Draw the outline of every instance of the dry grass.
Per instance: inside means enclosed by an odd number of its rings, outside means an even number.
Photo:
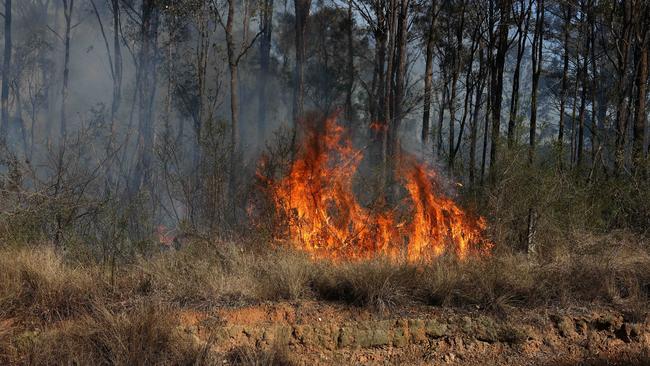
[[[333,301],[384,311],[415,303],[437,306],[477,307],[488,310],[507,311],[512,307],[530,307],[592,303],[610,304],[628,312],[632,317],[643,318],[648,310],[650,290],[650,256],[645,239],[625,235],[591,236],[584,234],[570,247],[555,250],[536,261],[519,254],[502,250],[487,258],[474,258],[461,262],[452,257],[443,257],[430,264],[398,264],[382,259],[363,262],[344,263],[314,262],[301,253],[279,250],[250,250],[234,244],[194,244],[178,252],[169,252],[120,267],[111,285],[109,271],[99,265],[68,263],[50,249],[0,249],[0,335],[0,363],[75,364],[185,364],[200,362],[207,354],[178,331],[177,312],[185,308],[204,308],[250,304],[262,301],[297,300]],[[289,364],[281,353],[256,350],[241,350],[237,361],[246,364]]]
[[[78,364],[83,365],[142,365],[149,364],[172,365],[191,365],[196,364],[201,353],[197,345],[178,330],[178,321],[173,312],[165,307],[153,305],[144,305],[117,313],[109,310],[101,305],[97,305],[87,314],[75,319],[59,323],[41,333],[25,334],[19,347],[21,357],[16,361],[44,365]]]
[[[3,251],[0,258],[0,317],[5,317],[25,316],[47,321],[59,320],[79,313],[89,308],[102,290],[104,283],[99,279],[97,268],[93,267],[81,267],[65,263],[61,257],[56,255],[51,249],[11,249]]]
[[[381,258],[363,262],[335,263],[311,260],[303,254],[284,250],[251,251],[234,244],[207,245],[198,243],[178,252],[163,253],[153,259],[143,259],[122,268],[117,273],[114,286],[109,285],[109,275],[99,266],[68,263],[49,249],[6,249],[0,256],[0,296],[0,315],[5,318],[23,316],[49,322],[87,313],[94,303],[129,303],[154,300],[181,307],[204,307],[245,304],[266,301],[310,299],[341,302],[384,309],[411,302],[452,306],[477,305],[486,308],[501,308],[511,306],[538,306],[563,303],[596,301],[610,304],[644,303],[650,290],[650,255],[644,242],[630,237],[589,237],[585,234],[581,242],[576,242],[572,250],[557,251],[539,261],[531,260],[522,254],[502,251],[485,258],[473,258],[463,261],[446,256],[427,264],[397,264]]]

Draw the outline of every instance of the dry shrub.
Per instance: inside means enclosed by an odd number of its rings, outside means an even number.
[[[313,287],[315,291],[322,299],[340,301],[359,306],[366,306],[381,311],[386,310],[410,300],[417,277],[417,268],[413,266],[404,264],[403,265],[392,263],[388,259],[381,258],[369,261],[336,264],[325,262],[320,263],[319,270],[313,281]]]
[[[519,304],[528,304],[536,300],[533,293],[535,284],[531,266],[527,260],[518,256],[507,256],[495,258],[476,258],[465,261],[461,261],[451,257],[443,257],[435,262],[423,267],[419,272],[416,292],[421,300],[428,304],[454,306],[475,305],[489,309],[501,309]]]
[[[292,300],[307,297],[309,290],[310,268],[313,264],[304,254],[280,250],[250,251],[239,245],[227,243],[208,247],[193,248],[174,253],[166,253],[152,260],[147,260],[140,263],[142,274],[140,287],[148,292],[181,305],[206,306],[221,304],[234,305],[266,300]]]
[[[92,301],[101,295],[103,283],[100,279],[97,271],[91,268],[78,267],[64,262],[62,258],[49,248],[33,249],[8,249],[0,257],[0,290],[0,317],[13,317],[17,316],[32,317],[47,321],[51,321],[66,318],[83,312],[90,307]]]
[[[474,305],[490,309],[505,309],[511,306],[542,306],[552,304],[595,302],[606,303],[639,309],[646,309],[650,292],[650,257],[644,243],[633,244],[619,238],[614,242],[604,240],[600,237],[585,237],[582,242],[576,242],[571,251],[557,252],[552,257],[540,262],[531,259],[522,254],[502,252],[487,258],[458,261],[451,258],[442,258],[424,268],[419,274],[417,286],[419,298],[430,304],[459,306]]]
[[[199,346],[180,330],[178,318],[170,309],[159,305],[140,305],[127,311],[114,312],[101,305],[96,305],[91,313],[74,320],[61,323],[57,327],[36,336],[25,347],[30,363],[48,365],[78,364],[113,365],[189,365],[196,364],[201,354]]]
[[[248,269],[254,277],[255,287],[255,294],[259,300],[295,300],[311,296],[309,286],[314,274],[315,266],[314,262],[309,259],[306,254],[282,250],[269,252],[265,254],[260,258],[256,262],[254,267]]]
[[[200,256],[195,256],[185,252],[166,253],[151,260],[142,260],[140,264],[141,272],[138,287],[141,293],[148,295],[152,294],[157,296],[182,305],[195,305],[200,304],[207,305],[217,300],[226,291],[225,286],[236,280],[230,276],[226,279],[227,275],[222,265],[210,255]]]

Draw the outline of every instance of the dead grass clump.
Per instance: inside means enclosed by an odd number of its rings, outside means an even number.
[[[140,264],[141,273],[138,279],[138,291],[145,295],[153,294],[158,297],[165,299],[183,306],[185,305],[208,304],[218,300],[223,291],[226,283],[225,274],[221,265],[217,262],[212,261],[210,257],[198,257],[190,256],[182,252],[177,253],[166,253],[152,260],[143,260]]]
[[[254,267],[248,269],[250,274],[254,275],[255,291],[256,297],[260,300],[295,300],[311,296],[310,285],[316,269],[314,262],[310,260],[306,254],[281,250],[264,254],[256,262]]]
[[[573,246],[554,253],[553,257],[545,259],[536,269],[536,275],[542,291],[547,298],[560,302],[597,301],[619,305],[647,303],[650,293],[650,255],[645,239],[618,232],[603,235],[596,235],[588,233],[574,233],[575,238]]]
[[[359,306],[366,306],[378,310],[383,311],[408,301],[412,298],[413,292],[417,277],[417,268],[406,264],[401,265],[392,263],[386,259],[376,259],[370,261],[335,264],[325,262],[320,263],[319,270],[313,281],[313,288],[320,298],[332,301],[340,301]]]
[[[535,301],[535,281],[531,267],[527,260],[518,256],[507,256],[496,258],[478,258],[466,261],[459,261],[455,258],[449,257],[443,257],[433,263],[426,266],[419,272],[417,288],[418,297],[424,302],[431,305],[449,305],[453,306],[476,305],[482,308],[493,309],[501,309],[516,305],[529,304]]]
[[[198,244],[189,246],[178,252],[171,252],[163,253],[153,259],[141,260],[138,264],[135,278],[130,281],[138,282],[139,291],[158,298],[175,303],[181,306],[208,307],[222,304],[233,305],[253,302],[258,299],[255,269],[259,267],[259,257],[245,250],[239,245],[228,243],[223,243],[212,245]]]
[[[313,271],[314,264],[305,254],[283,250],[260,250],[253,252],[239,245],[232,244],[188,249],[178,252],[165,253],[153,259],[143,260],[138,266],[141,272],[139,278],[138,291],[185,306],[196,306],[207,307],[220,304],[235,305],[260,301],[293,300],[310,297],[309,285]]]
[[[102,305],[97,305],[90,314],[64,323],[33,338],[25,351],[31,363],[56,365],[71,364],[122,365],[189,365],[196,364],[202,354],[199,346],[180,330],[177,318],[169,308],[157,305],[141,305],[129,310],[117,313],[107,309]]]
[[[416,287],[417,297],[430,305],[450,305],[454,306],[475,305],[488,309],[506,309],[513,306],[531,307],[558,304],[597,302],[622,306],[626,308],[647,309],[650,292],[650,256],[642,245],[599,243],[587,240],[587,243],[577,243],[572,251],[564,251],[540,263],[521,254],[502,252],[488,258],[477,258],[460,262],[452,258],[441,258],[427,266],[419,273]]]
[[[7,249],[0,258],[0,291],[0,317],[33,317],[46,321],[63,319],[83,312],[90,307],[92,301],[100,296],[103,284],[100,280],[96,271],[86,268],[77,267],[67,263],[50,248],[39,248],[37,249]]]

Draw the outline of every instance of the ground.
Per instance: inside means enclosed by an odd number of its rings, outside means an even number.
[[[645,364],[650,362],[650,336],[648,319],[632,319],[630,315],[606,307],[558,309],[514,309],[502,314],[476,309],[472,310],[430,307],[414,307],[394,309],[380,313],[356,307],[315,302],[281,302],[238,308],[223,308],[212,312],[186,311],[182,316],[183,330],[195,338],[196,342],[211,342],[213,351],[221,355],[224,364],[255,357],[252,353],[284,347],[289,359],[300,365],[361,364],[383,364],[514,365],[572,365],[581,364],[612,365]]]

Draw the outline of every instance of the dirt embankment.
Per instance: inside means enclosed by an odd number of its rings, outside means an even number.
[[[213,313],[187,312],[183,314],[184,331],[193,336],[197,342],[211,342],[213,350],[224,355],[223,364],[231,362],[234,353],[252,349],[262,352],[267,349],[283,348],[292,361],[303,365],[356,364],[438,364],[461,365],[613,365],[650,365],[650,320],[608,308],[585,308],[525,310],[515,309],[504,314],[482,311],[424,307],[395,310],[381,314],[358,308],[311,302],[266,304],[253,307],[219,310]]]

